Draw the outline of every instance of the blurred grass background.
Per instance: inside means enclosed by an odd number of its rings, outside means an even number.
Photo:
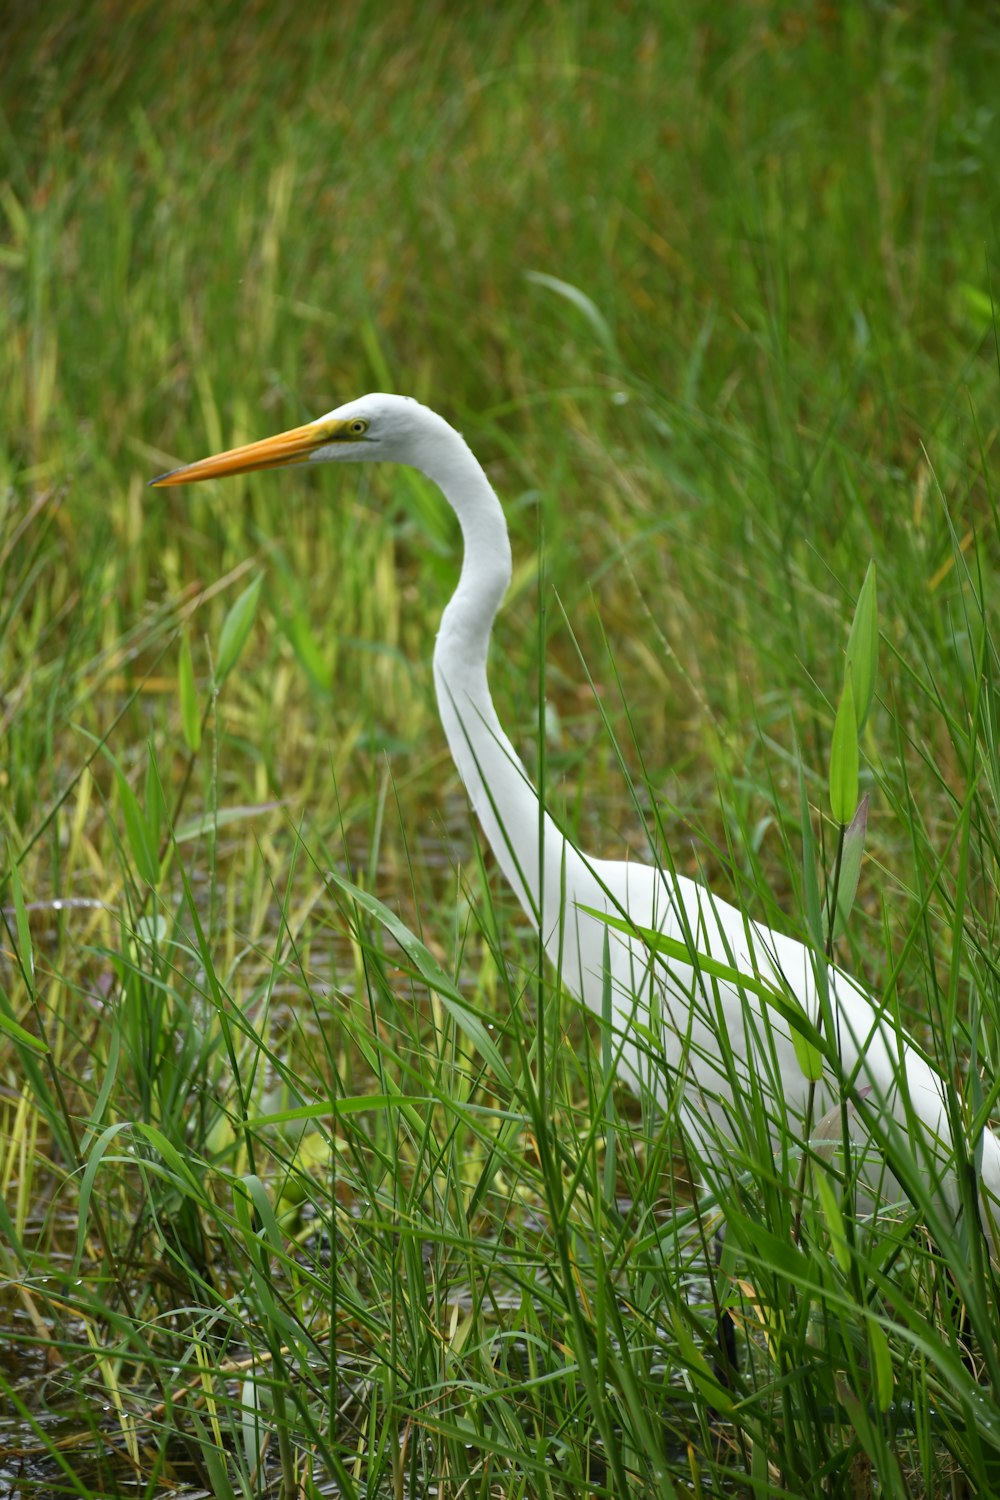
[[[302,986],[335,993],[361,952],[324,893],[321,869],[345,861],[493,1004],[499,986],[487,945],[469,934],[469,903],[487,891],[432,701],[430,643],[459,564],[457,528],[436,492],[400,470],[263,475],[201,490],[150,493],[145,482],[164,467],[301,422],[371,388],[413,393],[462,428],[502,496],[514,535],[515,583],[499,625],[492,680],[500,714],[532,765],[540,662],[544,657],[549,796],[592,851],[611,854],[644,841],[580,658],[622,739],[641,803],[655,795],[677,863],[787,931],[799,926],[798,753],[819,807],[852,603],[871,556],[879,569],[883,701],[866,735],[866,789],[876,788],[851,962],[877,984],[891,950],[911,950],[905,998],[925,1025],[962,928],[971,932],[974,1001],[994,962],[996,747],[974,774],[964,753],[972,701],[991,696],[996,522],[997,358],[992,299],[1000,189],[1000,33],[990,7],[887,4],[518,4],[158,5],[10,6],[0,21],[0,724],[4,867],[18,862],[37,947],[31,984],[9,910],[5,986],[22,1020],[32,985],[73,1117],[96,1131],[113,1119],[173,1120],[178,1143],[234,1170],[216,1051],[192,1125],[190,1074],[153,1100],[136,1059],[156,1051],[139,1034],[153,993],[177,1006],[164,1056],[204,1022],[180,1004],[182,955],[168,977],[136,956],[148,899],[126,827],[124,780],[150,806],[149,746],[184,855],[207,937],[198,961],[219,971],[245,1017],[265,999],[289,1005],[275,1048],[310,1085],[316,1037],[293,1016]],[[13,1049],[4,1061],[6,1166],[17,1242],[40,1281],[58,1274],[80,1175],[57,1105]],[[177,691],[179,641],[186,636],[205,702],[225,611],[258,570],[264,579],[254,627],[196,754],[185,739]],[[330,1037],[321,1069],[346,1091],[374,1086],[361,1009]],[[131,1070],[107,1059],[107,1006],[120,992],[135,1028]],[[123,1166],[103,1205],[132,1203],[137,1245],[159,1231]],[[766,1427],[789,1489],[802,1436]],[[975,820],[967,866],[949,841],[966,802]],[[541,1457],[518,1493],[560,1492]],[[156,894],[168,914],[184,903],[176,864]],[[419,1074],[426,1035],[391,1041]],[[989,1029],[977,1041],[989,1077],[997,1041]],[[958,1436],[946,1463],[970,1462]]]
[[[311,733],[337,744],[360,714],[368,740],[413,743],[433,730],[427,664],[431,625],[455,571],[455,531],[434,495],[411,504],[394,476],[373,478],[375,502],[325,476],[166,499],[142,491],[155,469],[314,415],[365,389],[391,385],[429,401],[465,429],[508,503],[521,573],[504,625],[506,652],[530,663],[534,635],[532,565],[542,532],[549,577],[600,675],[595,594],[658,771],[674,772],[704,809],[706,752],[716,734],[740,756],[758,721],[807,709],[807,682],[835,692],[838,629],[871,552],[901,593],[932,582],[951,549],[935,488],[946,491],[963,531],[985,504],[976,426],[995,396],[988,271],[992,229],[989,167],[998,125],[988,102],[995,36],[967,10],[953,30],[935,13],[892,7],[575,8],[341,7],[320,21],[276,4],[237,11],[111,5],[19,22],[5,47],[6,225],[2,397],[4,478],[49,489],[63,548],[33,592],[50,636],[34,665],[60,661],[60,692],[68,694],[66,632],[94,651],[130,634],[154,603],[219,576],[261,548],[271,551],[266,600],[284,630],[260,632],[267,691],[256,754],[283,796],[302,786],[302,766],[283,771],[301,736],[279,736],[291,694]],[[553,696],[572,715],[580,671],[553,610]],[[534,688],[524,672],[496,682],[507,717],[531,718]],[[601,324],[525,275],[555,276],[590,298]],[[313,672],[280,671],[298,642],[315,645]],[[402,648],[400,658],[373,661],[343,638]],[[663,649],[683,645],[683,686]],[[921,624],[935,633],[946,612],[925,608]],[[643,606],[659,628],[631,629]]]

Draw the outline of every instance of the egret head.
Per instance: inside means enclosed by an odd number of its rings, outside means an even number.
[[[419,465],[421,444],[435,425],[448,430],[441,418],[411,398],[375,392],[354,400],[312,422],[265,439],[245,445],[173,470],[150,481],[155,486],[171,486],[260,470],[307,463],[393,461]]]

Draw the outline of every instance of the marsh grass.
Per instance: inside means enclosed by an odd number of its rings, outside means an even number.
[[[914,1201],[867,1224],[814,1162],[800,1205],[798,1147],[770,1138],[759,1096],[740,1098],[738,1140],[698,1162],[674,1115],[614,1085],[615,1036],[566,1000],[481,849],[437,727],[428,663],[437,617],[457,574],[457,529],[432,487],[408,471],[256,475],[231,486],[152,495],[145,480],[177,461],[297,422],[367,388],[411,390],[462,425],[506,501],[516,563],[492,672],[498,707],[554,808],[587,849],[668,859],[763,921],[808,941],[811,889],[829,890],[837,860],[826,784],[847,632],[869,559],[878,565],[882,661],[860,778],[871,805],[859,893],[836,956],[894,1008],[945,1072],[968,1149],[997,1102],[997,859],[996,360],[989,268],[996,256],[997,42],[984,19],[845,5],[834,13],[706,4],[683,8],[339,6],[321,18],[278,4],[238,14],[163,7],[48,8],[3,21],[0,425],[3,911],[0,1444],[6,1482],[26,1494],[508,1496],[989,1494],[999,1488],[997,1281],[971,1223],[944,1224],[903,1140],[883,1146]],[[728,1370],[716,1337],[723,1312],[734,1320],[739,1366]]]

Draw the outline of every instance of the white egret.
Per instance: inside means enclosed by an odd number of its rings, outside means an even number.
[[[959,1202],[952,1161],[952,1135],[942,1078],[858,984],[795,941],[753,922],[698,883],[636,860],[614,861],[583,856],[540,805],[538,795],[499,721],[488,687],[487,656],[493,623],[511,578],[511,553],[504,513],[487,476],[462,437],[440,416],[410,398],[374,393],[337,408],[314,422],[172,471],[152,483],[176,485],[293,464],[389,461],[414,466],[439,486],[461,524],[465,551],[458,586],[443,615],[433,657],[438,708],[451,753],[494,855],[568,989],[600,1016],[608,983],[619,1051],[618,1070],[631,1084],[648,1086],[662,1100],[680,1088],[685,1127],[710,1160],[722,1140],[736,1138],[731,1111],[755,1089],[779,1135],[782,1125],[796,1137],[848,1088],[870,1123],[891,1132],[891,1119],[906,1132],[917,1169],[929,1176],[941,1207],[953,1212]],[[837,1047],[841,1076],[829,1067],[813,1102],[788,1026],[797,1008]],[[981,1188],[993,1202],[1000,1196],[1000,1141],[987,1129],[976,1144]],[[637,928],[652,929],[675,943],[667,960],[637,934],[610,930],[587,909],[627,917]]]

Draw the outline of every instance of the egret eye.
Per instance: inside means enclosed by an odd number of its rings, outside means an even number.
[[[349,423],[348,430],[352,436],[359,436],[363,434],[367,431],[369,424],[367,420],[358,418],[353,420]]]

